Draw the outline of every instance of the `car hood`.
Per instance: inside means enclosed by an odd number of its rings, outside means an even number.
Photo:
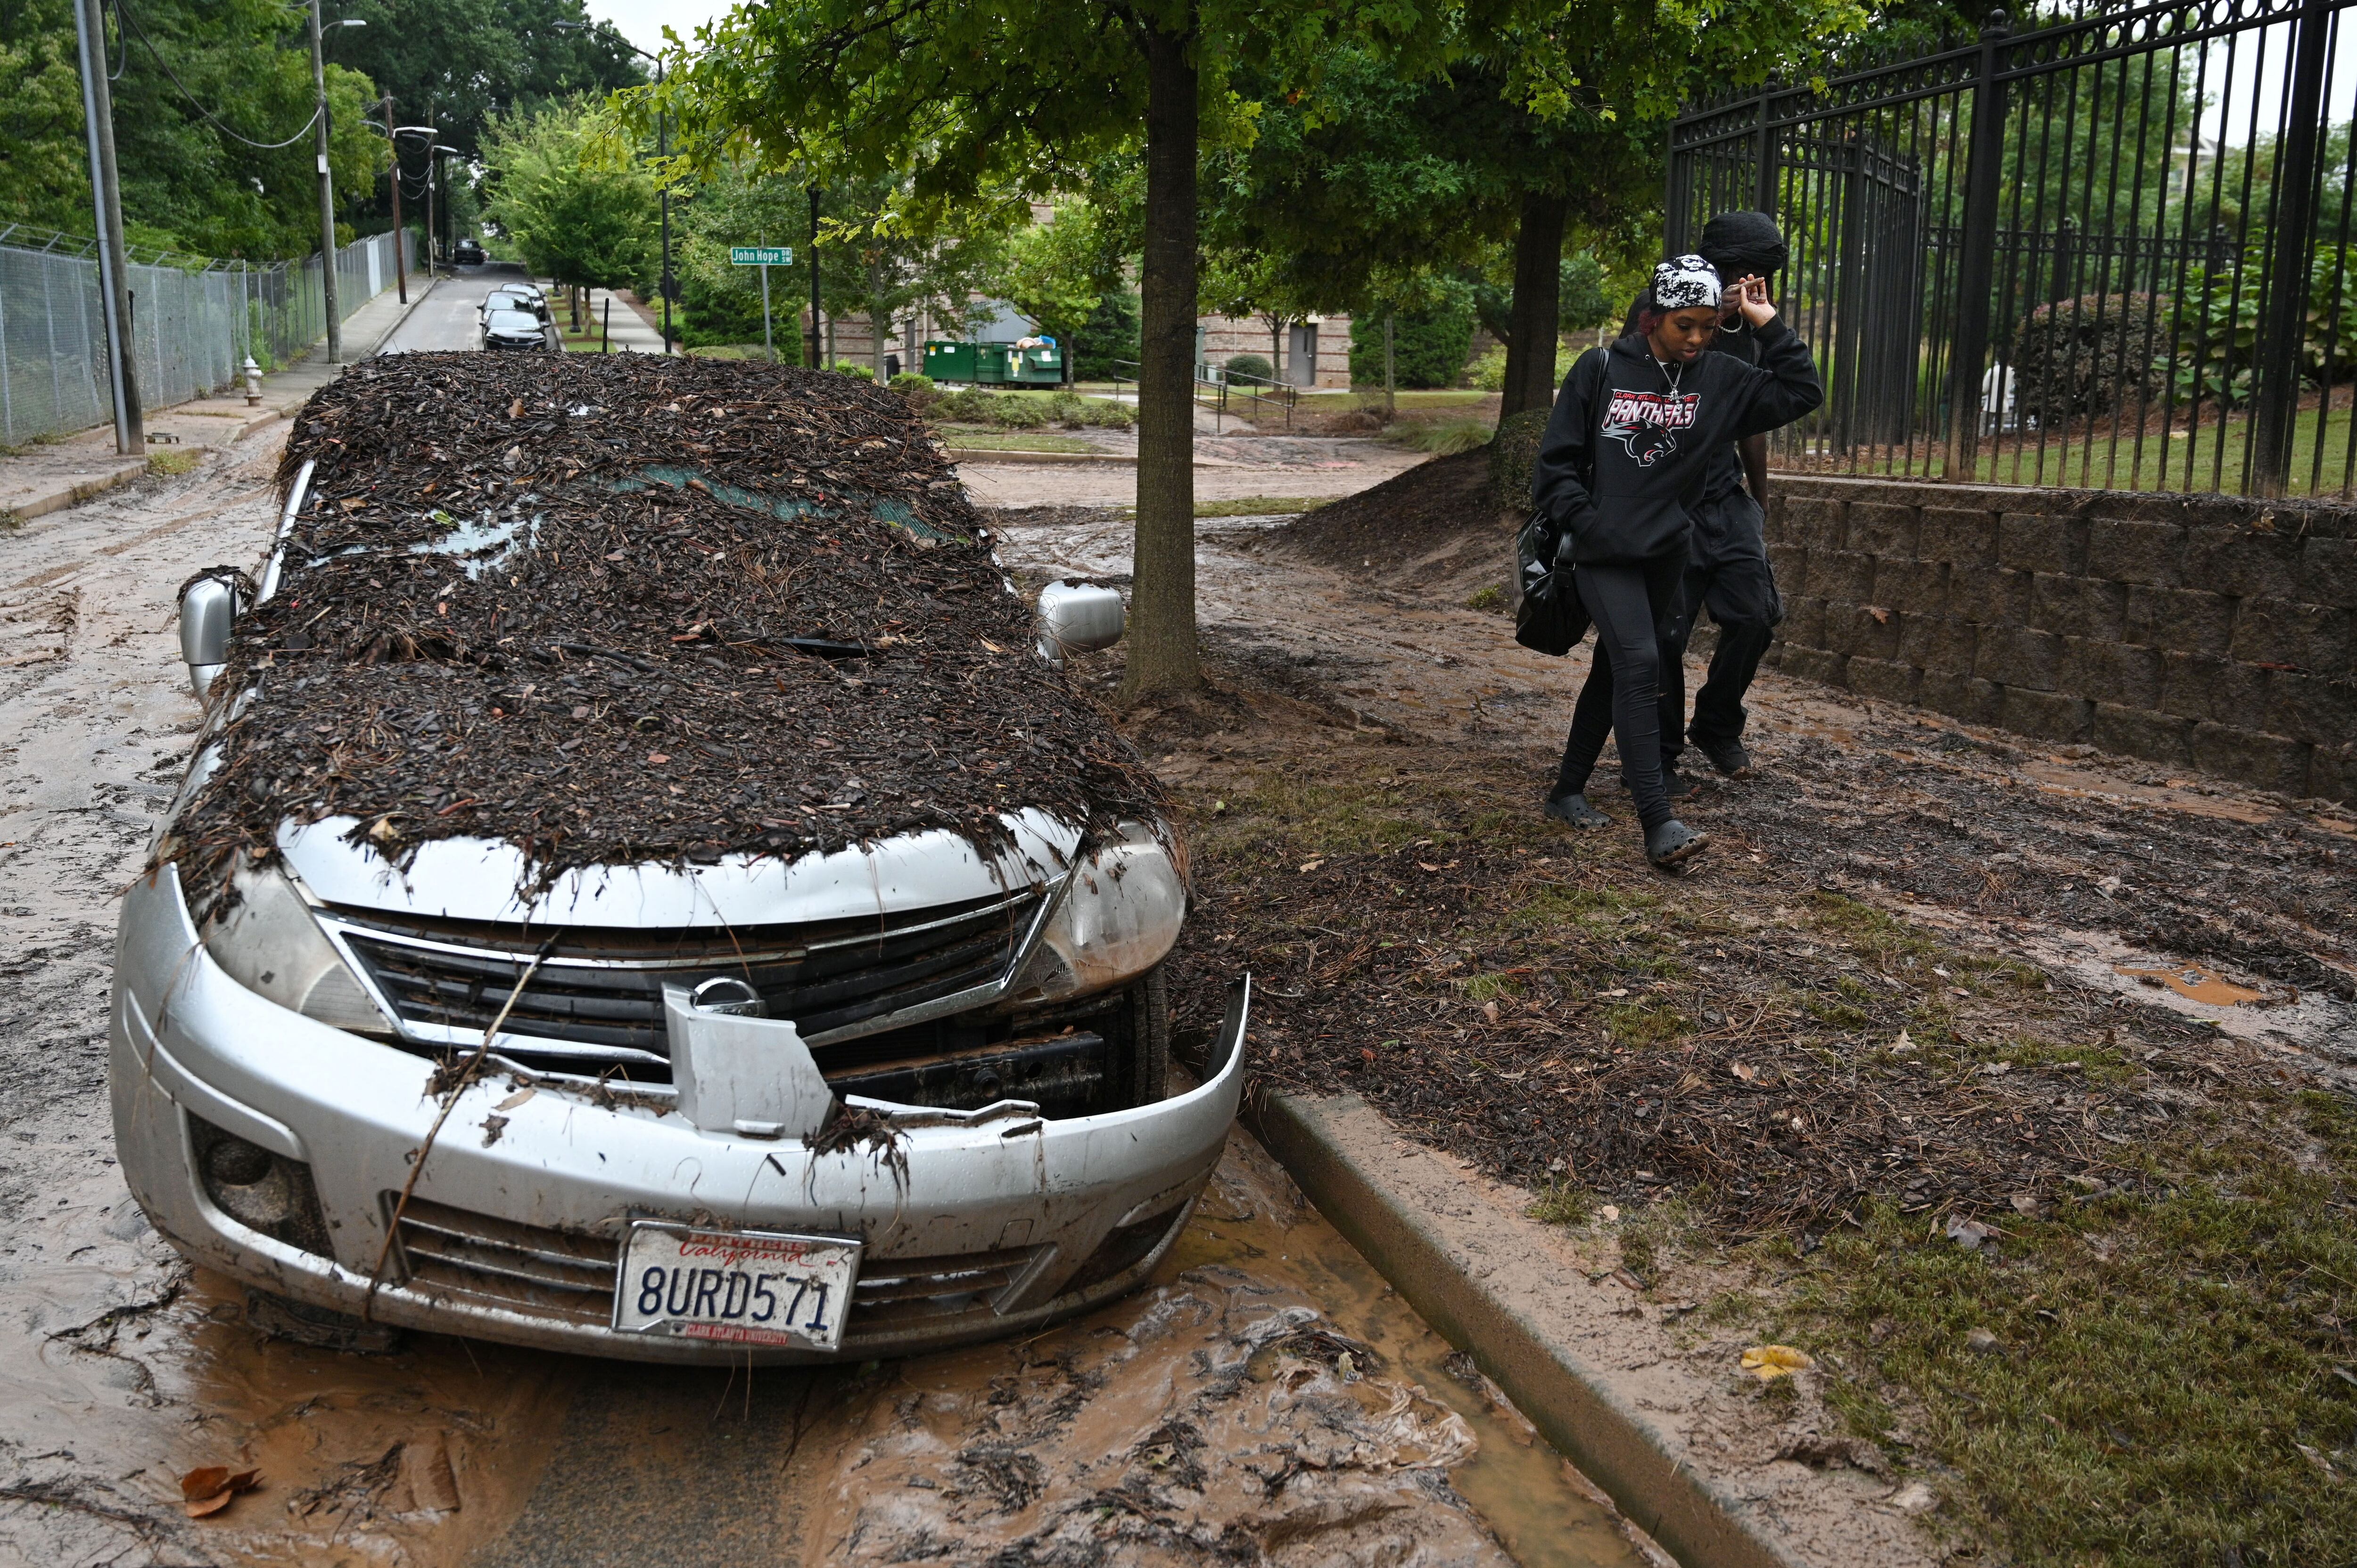
[[[1028,810],[1001,817],[1008,841],[987,855],[965,837],[942,830],[902,834],[851,848],[783,860],[771,856],[728,855],[710,865],[651,863],[581,867],[562,874],[542,889],[520,845],[501,840],[462,836],[423,843],[397,866],[364,841],[358,818],[282,823],[277,843],[288,866],[315,896],[332,905],[398,915],[536,925],[673,929],[818,922],[905,911],[979,897],[1058,877],[1072,863],[1082,834],[1044,811]]]

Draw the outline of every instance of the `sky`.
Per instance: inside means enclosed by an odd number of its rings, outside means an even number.
[[[731,8],[726,0],[590,0],[588,9],[592,17],[609,21],[621,34],[642,49],[658,50],[662,46],[662,29],[667,25],[685,41],[693,43],[695,27],[716,19]]]

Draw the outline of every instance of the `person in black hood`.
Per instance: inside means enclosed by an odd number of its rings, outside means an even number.
[[[1664,645],[1661,717],[1663,769],[1673,800],[1691,792],[1677,771],[1684,742],[1691,741],[1723,776],[1748,777],[1751,759],[1741,740],[1748,716],[1743,701],[1784,612],[1764,547],[1764,510],[1768,499],[1765,434],[1757,434],[1729,446],[1713,467],[1695,511],[1695,529],[1684,586],[1684,608]],[[1788,247],[1775,220],[1761,211],[1720,212],[1704,226],[1697,251],[1724,279],[1755,274],[1771,283],[1789,260]],[[1706,608],[1718,629],[1717,644],[1689,725],[1685,714],[1684,657],[1688,639]],[[1710,349],[1757,365],[1760,341],[1736,313],[1724,311]],[[1636,296],[1622,332],[1635,332],[1640,313],[1653,307],[1650,287]]]
[[[1819,405],[1823,392],[1807,349],[1777,317],[1761,278],[1747,275],[1730,291],[1702,256],[1686,254],[1658,266],[1640,332],[1583,355],[1566,377],[1542,442],[1532,481],[1534,506],[1555,533],[1556,567],[1573,567],[1573,583],[1598,633],[1596,655],[1577,706],[1548,814],[1586,827],[1607,821],[1584,797],[1607,731],[1615,732],[1651,862],[1664,868],[1688,859],[1707,842],[1674,816],[1662,772],[1659,693],[1665,643],[1676,634],[1696,509],[1716,463],[1734,443],[1788,423]],[[1706,351],[1726,305],[1733,305],[1760,345],[1759,365]]]

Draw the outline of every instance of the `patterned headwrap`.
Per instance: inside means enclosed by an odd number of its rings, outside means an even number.
[[[1664,312],[1719,304],[1723,287],[1718,273],[1699,254],[1684,254],[1659,264],[1654,272],[1652,291],[1654,307]]]

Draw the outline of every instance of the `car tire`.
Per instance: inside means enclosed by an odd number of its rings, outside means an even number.
[[[1157,966],[1128,992],[1129,1078],[1132,1105],[1152,1104],[1167,1097],[1170,1043],[1170,1015],[1168,984],[1163,968]]]

